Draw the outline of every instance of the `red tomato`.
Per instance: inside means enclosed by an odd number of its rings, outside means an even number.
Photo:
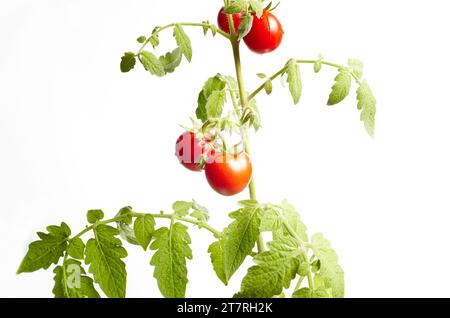
[[[228,15],[224,12],[224,7],[222,7],[218,14],[218,15],[217,19],[219,28],[223,31],[229,34],[230,34],[230,28],[228,19]],[[232,14],[235,31],[237,32],[241,23],[241,17],[244,15],[241,13]]]
[[[269,11],[264,11],[262,17],[258,19],[254,13],[253,16],[253,22],[252,27],[249,33],[244,37],[244,41],[250,50],[256,53],[262,54],[271,52],[278,48],[281,43],[283,36],[284,32],[282,28],[281,24],[277,18]]]
[[[193,132],[187,131],[180,135],[176,142],[176,152],[175,154],[182,165],[188,169],[192,171],[202,171],[202,156],[211,157],[215,154],[215,147],[209,138],[198,139]]]
[[[214,156],[211,161],[206,163],[205,168],[205,172],[208,183],[216,192],[225,196],[232,196],[244,190],[250,181],[252,176],[252,166],[248,156],[246,153],[234,154],[225,154],[221,153]]]

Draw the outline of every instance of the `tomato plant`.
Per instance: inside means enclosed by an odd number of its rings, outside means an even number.
[[[257,132],[262,127],[256,99],[262,92],[271,93],[275,86],[274,80],[279,78],[286,83],[294,104],[299,104],[302,93],[302,73],[300,67],[311,66],[316,74],[324,67],[335,69],[337,73],[326,105],[337,105],[351,93],[352,84],[356,86],[357,110],[369,136],[374,136],[376,101],[364,76],[362,61],[350,58],[346,64],[331,63],[321,55],[314,59],[289,58],[273,75],[257,74],[262,83],[249,93],[245,88],[240,45],[243,39],[250,48],[260,53],[271,51],[279,45],[282,35],[281,26],[270,12],[270,5],[264,8],[262,1],[246,0],[225,0],[223,12],[219,14],[219,27],[207,21],[175,23],[157,27],[147,36],[137,37],[139,48],[133,52],[125,52],[121,59],[120,68],[123,73],[133,70],[138,61],[147,72],[158,77],[174,72],[185,58],[190,63],[193,57],[192,45],[185,28],[201,28],[206,36],[219,37],[229,43],[234,63],[234,75],[214,74],[200,88],[193,124],[177,143],[176,153],[184,167],[197,171],[202,168],[201,158],[205,159],[205,176],[212,188],[223,195],[235,195],[248,186],[248,199],[239,201],[236,210],[230,213],[230,224],[219,230],[210,224],[208,209],[195,201],[175,201],[169,210],[156,213],[138,212],[126,205],[114,217],[106,219],[102,210],[87,211],[87,226],[75,234],[65,222],[47,227],[46,232],[39,232],[37,241],[32,242],[18,269],[18,273],[31,272],[54,265],[54,297],[100,297],[100,291],[107,297],[125,297],[127,276],[124,258],[128,255],[123,242],[138,246],[151,255],[150,265],[154,267],[153,275],[163,297],[185,297],[188,280],[187,262],[192,259],[191,241],[188,225],[208,231],[213,239],[208,249],[211,258],[212,270],[226,286],[247,258],[253,258],[254,264],[247,271],[236,297],[282,297],[286,295],[297,298],[344,297],[344,274],[331,243],[320,233],[309,236],[306,227],[295,208],[287,202],[271,203],[258,198],[251,165],[249,131]],[[159,57],[154,49],[159,46],[161,32],[172,30],[176,47]],[[266,244],[262,234],[268,232],[272,240]],[[212,144],[211,152],[205,151],[205,145]]]

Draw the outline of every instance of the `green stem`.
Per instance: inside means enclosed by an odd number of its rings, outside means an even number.
[[[294,289],[294,291],[298,290],[300,288],[302,281],[303,283],[304,276],[300,276],[296,285]]]
[[[240,54],[239,41],[238,41],[234,26],[234,23],[231,15],[228,15],[228,19],[230,27],[231,34],[230,39],[232,45],[234,60],[236,75],[239,91],[241,107],[244,109],[248,106],[248,96],[246,91],[243,77],[241,61]],[[246,126],[241,126],[240,131],[245,151],[250,158],[250,143]],[[255,182],[253,176],[248,186],[250,198],[252,200],[256,200],[256,195]],[[261,233],[257,240],[257,244],[258,252],[261,253],[265,251],[265,247],[264,240]]]
[[[343,69],[348,69],[348,67],[346,66],[318,59],[319,60],[297,60],[295,61],[299,64],[314,64],[318,62],[322,63],[320,64],[340,69],[345,68]],[[265,86],[265,82],[260,86],[248,96],[248,100],[252,100],[255,96],[263,90]],[[269,78],[272,81],[286,72],[287,68],[285,65],[284,67],[277,72]],[[355,80],[358,84],[361,84],[361,79],[358,78],[354,73],[355,72],[350,72],[351,75]]]
[[[179,23],[172,23],[159,28],[156,32],[149,36],[145,42],[142,45],[138,52],[138,54],[142,53],[142,52],[146,46],[150,41],[150,40],[153,35],[157,35],[162,31],[175,26],[176,25],[186,26],[199,27],[211,29],[215,29],[217,33],[226,38],[227,39],[231,38],[230,37],[227,33],[221,30],[214,25],[206,23],[196,23],[186,22],[183,22]]]
[[[204,229],[208,230],[210,232],[217,238],[221,236],[221,233],[205,222],[185,217],[181,217],[174,214],[159,214],[141,213],[132,212],[125,214],[109,219],[97,222],[87,227],[72,238],[72,240],[79,237],[92,230],[97,226],[101,224],[105,225],[108,224],[117,222],[122,220],[131,216],[133,217],[137,217],[145,215],[150,215],[155,218],[162,218],[166,219],[177,220],[183,222],[192,224]]]

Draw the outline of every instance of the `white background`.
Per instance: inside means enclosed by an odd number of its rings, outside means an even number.
[[[254,172],[259,200],[277,202],[287,197],[298,209],[311,232],[322,231],[334,244],[346,274],[346,295],[350,297],[449,296],[450,236],[450,151],[449,58],[448,31],[450,27],[447,1],[285,1],[276,12],[286,32],[282,46],[272,55],[258,56],[243,48],[244,73],[249,91],[260,83],[256,72],[274,73],[290,58],[314,58],[321,52],[331,61],[344,63],[348,57],[358,57],[366,63],[366,74],[378,101],[377,136],[374,142],[367,136],[359,120],[354,91],[346,101],[332,108],[324,106],[336,71],[327,69],[316,76],[310,66],[303,66],[304,94],[300,105],[293,106],[288,92],[277,80],[273,96],[258,98],[264,127],[252,140]],[[181,167],[174,156],[174,143],[195,107],[198,92],[206,78],[218,72],[230,74],[234,72],[230,48],[221,37],[204,38],[200,29],[188,29],[194,49],[193,63],[184,62],[177,72],[162,79],[151,76],[139,66],[128,75],[119,72],[120,57],[124,51],[137,50],[136,36],[150,33],[154,26],[179,21],[215,20],[221,1],[74,1],[2,1],[0,5],[0,247],[1,254],[0,297],[52,297],[52,272],[44,271],[16,276],[15,272],[36,231],[64,220],[76,231],[83,228],[87,209],[100,208],[111,217],[123,206],[132,205],[136,211],[168,210],[174,200],[196,200],[210,209],[212,225],[220,229],[228,222],[227,213],[236,208],[235,202],[246,197],[247,193],[231,198],[220,197],[210,189],[201,173],[193,174]],[[206,250],[213,237],[208,232],[192,229],[194,260],[189,262],[188,297],[230,296],[236,291],[250,261],[237,273],[228,287],[223,287],[213,273]],[[127,260],[129,297],[160,297],[149,264],[151,254],[131,245]],[[161,54],[175,46],[169,30],[162,38]]]

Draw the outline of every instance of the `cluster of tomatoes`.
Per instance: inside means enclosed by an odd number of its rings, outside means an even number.
[[[226,196],[232,196],[244,190],[250,181],[252,176],[252,166],[249,157],[245,152],[235,153],[226,153],[220,152],[218,146],[213,138],[206,136],[198,137],[194,132],[186,131],[177,139],[176,146],[176,155],[181,164],[189,170],[198,172],[204,170],[209,185],[217,192]]]
[[[252,166],[249,157],[245,152],[233,153],[227,153],[221,152],[213,137],[206,135],[196,134],[190,131],[186,131],[177,139],[176,146],[176,155],[181,164],[186,168],[192,171],[205,171],[206,178],[210,186],[217,192],[223,195],[228,196],[234,195],[244,190],[249,183],[252,177]],[[256,53],[262,54],[271,52],[278,48],[281,43],[284,32],[279,21],[269,10],[265,10],[259,19],[254,13],[251,30],[243,39],[250,50]],[[218,25],[221,30],[230,34],[230,29],[228,17],[223,8],[219,11],[218,18]],[[232,15],[235,30],[239,30],[243,13],[237,13]]]

